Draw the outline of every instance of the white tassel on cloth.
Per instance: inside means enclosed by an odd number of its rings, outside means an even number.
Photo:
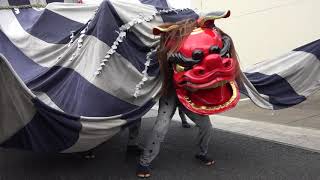
[[[164,9],[154,13],[153,14],[148,16],[143,16],[145,15],[141,14],[136,18],[121,26],[117,32],[118,33],[118,37],[116,39],[113,43],[111,47],[107,52],[106,56],[102,59],[99,66],[94,74],[96,76],[100,75],[101,74],[103,69],[107,64],[107,63],[111,57],[116,51],[117,47],[122,43],[124,38],[125,38],[127,34],[126,30],[127,31],[132,27],[138,24],[140,24],[144,22],[149,22],[153,20],[158,15],[160,15],[174,12],[178,14],[179,12],[187,10],[191,10],[187,8],[184,9]]]
[[[144,84],[148,79],[148,72],[147,74],[148,68],[150,65],[151,59],[152,61],[151,55],[157,51],[157,47],[156,49],[152,49],[151,51],[147,53],[146,57],[146,61],[144,65],[145,65],[145,69],[142,71],[143,77],[140,82],[136,85],[134,95],[135,99],[136,98],[138,97],[141,89]]]
[[[80,33],[80,35],[77,41],[77,48],[69,60],[72,61],[78,56],[81,49],[83,45],[84,39],[85,35],[86,37],[86,32],[88,31],[91,21],[92,21],[96,14],[97,10],[95,10],[95,12],[92,18],[90,18],[86,24],[86,26]],[[70,37],[70,42],[68,43],[68,47],[70,47],[74,42],[76,36],[75,35],[75,31],[72,31]]]

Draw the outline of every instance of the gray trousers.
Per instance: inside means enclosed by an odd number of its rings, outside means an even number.
[[[129,136],[127,145],[130,146],[139,145],[139,135],[141,124],[141,118],[139,119],[137,119],[135,123],[130,125],[128,128],[129,132]]]
[[[168,130],[172,117],[174,114],[179,103],[179,102],[174,91],[169,95],[160,97],[159,104],[158,115],[150,136],[148,137],[146,145],[142,155],[140,157],[140,163],[143,165],[149,165],[159,153],[160,149],[160,145],[163,141]],[[212,136],[213,129],[212,125],[208,116],[202,116],[194,113],[188,110],[181,106],[184,112],[194,123],[198,125],[199,129],[198,137],[197,138],[197,142],[199,147],[198,154],[206,155],[208,151],[208,147],[210,140]]]

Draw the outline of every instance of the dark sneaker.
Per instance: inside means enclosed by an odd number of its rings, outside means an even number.
[[[191,128],[191,125],[187,123],[182,123],[182,127],[185,128]]]
[[[147,178],[151,176],[151,169],[149,165],[145,166],[146,165],[142,165],[139,163],[137,167],[137,169],[136,173],[137,177],[142,178]]]
[[[216,162],[214,160],[206,155],[195,155],[195,158],[200,161],[200,162],[205,164],[206,166],[210,166],[214,164]]]

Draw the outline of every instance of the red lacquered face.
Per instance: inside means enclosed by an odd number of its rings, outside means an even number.
[[[169,61],[173,64],[173,79],[179,101],[188,109],[193,112],[198,114],[205,115],[215,114],[229,109],[235,106],[238,102],[240,97],[238,88],[235,80],[238,67],[238,62],[230,57],[229,51],[230,49],[230,41],[228,45],[226,38],[228,37],[222,37],[213,28],[198,28],[193,31],[181,44],[177,53],[174,54],[169,57]]]

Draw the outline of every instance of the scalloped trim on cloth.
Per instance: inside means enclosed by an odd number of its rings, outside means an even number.
[[[118,36],[111,47],[107,52],[107,53],[103,59],[101,60],[100,65],[97,69],[94,75],[97,76],[99,76],[102,72],[103,68],[105,67],[111,56],[115,53],[117,48],[120,43],[122,43],[124,38],[125,38],[127,34],[126,30],[127,31],[132,27],[138,24],[140,24],[144,22],[149,22],[153,20],[158,15],[174,12],[178,14],[179,12],[187,10],[191,10],[188,8],[184,8],[186,9],[163,9],[156,12],[149,16],[145,16],[139,15],[138,17],[123,25],[119,28]]]
[[[146,58],[147,61],[146,61],[144,65],[145,65],[145,69],[142,71],[143,75],[143,77],[140,82],[136,85],[134,95],[135,99],[136,98],[138,97],[141,89],[145,82],[146,81],[148,80],[148,73],[147,73],[149,65],[150,65],[151,59],[152,61],[151,55],[157,51],[157,47],[156,49],[152,49],[151,51],[147,53]]]

